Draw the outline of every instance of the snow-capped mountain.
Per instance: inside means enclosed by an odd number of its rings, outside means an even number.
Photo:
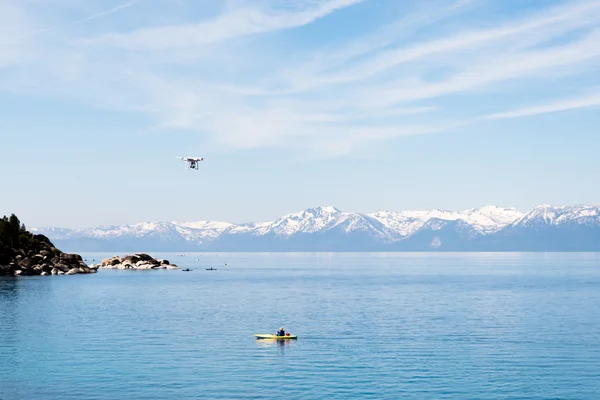
[[[376,212],[368,214],[345,212],[331,206],[319,206],[283,216],[273,221],[236,224],[215,221],[151,222],[120,226],[102,226],[85,229],[41,228],[31,230],[48,236],[60,246],[78,251],[139,251],[143,250],[170,251],[312,251],[447,250],[525,250],[529,249],[568,250],[582,247],[600,250],[600,205],[552,206],[537,206],[525,213],[512,208],[504,208],[488,205],[463,211],[434,210],[426,211]],[[552,232],[552,240],[548,242],[548,232]],[[580,245],[572,243],[575,237]]]
[[[430,211],[379,212],[370,215],[396,231],[402,236],[406,236],[415,232],[419,229],[430,219],[436,219],[450,221],[462,220],[481,233],[491,233],[499,230],[520,218],[523,213],[513,208],[502,208],[490,205],[487,205],[478,209],[474,208],[461,212],[455,212],[444,210],[434,209]]]
[[[512,224],[513,226],[528,227],[540,227],[548,225],[560,226],[561,225],[574,223],[579,225],[600,226],[600,207],[596,205],[553,206],[549,205],[540,205],[530,210]]]

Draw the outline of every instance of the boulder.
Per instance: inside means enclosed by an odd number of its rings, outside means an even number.
[[[122,262],[127,261],[128,261],[132,264],[134,264],[141,260],[140,259],[140,258],[135,255],[125,255],[127,256],[123,257]]]
[[[136,255],[140,260],[147,261],[151,261],[155,259],[150,256],[150,255],[143,253],[135,253],[135,257]]]
[[[73,268],[67,271],[69,272],[66,272],[66,275],[71,275],[78,274],[79,272],[79,268]]]
[[[55,267],[64,272],[68,272],[70,269],[70,268],[67,264],[59,263],[55,265]]]
[[[28,268],[32,266],[33,265],[33,261],[29,258],[24,258],[19,262],[19,266],[20,266],[24,268]]]
[[[79,254],[70,253],[64,253],[60,254],[60,259],[74,263],[77,263],[84,260],[82,258]]]
[[[45,257],[50,257],[51,259],[54,255],[51,251],[44,249],[40,251],[40,254]]]
[[[90,271],[93,267],[94,271],[99,268],[114,269],[128,269],[141,270],[160,269],[164,269],[170,264],[168,260],[160,260],[152,258],[150,255],[143,253],[136,253],[133,255],[125,255],[124,257],[114,256],[108,259],[103,260],[100,265],[94,265],[90,266]],[[175,264],[171,269],[180,269]]]

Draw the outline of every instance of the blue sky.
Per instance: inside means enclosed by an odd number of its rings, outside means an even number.
[[[459,210],[491,204],[524,210],[539,204],[600,203],[600,107],[600,1],[441,0],[437,1],[363,0],[232,0],[228,1],[158,0],[0,0],[0,165],[4,190],[0,198],[0,214],[16,213],[29,226],[81,227],[158,220],[222,220],[232,222],[267,220],[322,203],[355,212],[439,208]],[[205,156],[200,171],[188,171],[177,156]]]

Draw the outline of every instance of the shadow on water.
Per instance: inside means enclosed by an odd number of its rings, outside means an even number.
[[[281,354],[284,354],[285,350],[295,345],[296,340],[283,340],[261,339],[255,339],[254,341],[257,346],[263,348],[277,348]]]

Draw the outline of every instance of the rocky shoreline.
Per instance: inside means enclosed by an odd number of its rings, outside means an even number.
[[[29,232],[13,213],[10,217],[5,216],[0,219],[0,276],[57,275],[68,275],[96,273],[99,268],[116,269],[150,270],[155,269],[181,269],[176,265],[171,263],[167,260],[156,259],[145,253],[137,253],[123,257],[115,256],[104,260],[99,264],[88,265],[79,254],[66,253],[56,248],[46,236]]]
[[[48,239],[41,235],[34,235],[35,247],[26,249],[10,249],[10,255],[8,251],[4,251],[2,255],[3,260],[0,264],[0,276],[25,276],[40,275],[44,276],[49,275],[67,275],[97,273],[97,268],[93,266],[89,266],[84,262],[79,254],[64,253],[54,247]]]
[[[0,275],[26,276],[37,275],[70,275],[79,274],[96,273],[97,268],[87,265],[78,254],[60,253],[56,253],[57,249],[52,250],[44,249],[37,253],[32,251],[26,252],[23,250],[17,250],[13,261],[7,265],[0,265]]]
[[[145,253],[136,253],[133,255],[126,255],[122,258],[116,255],[110,258],[104,259],[99,265],[91,265],[96,268],[109,269],[117,269],[126,270],[130,269],[137,270],[168,269],[180,269],[177,265],[171,264],[168,260],[160,259],[156,259]]]

